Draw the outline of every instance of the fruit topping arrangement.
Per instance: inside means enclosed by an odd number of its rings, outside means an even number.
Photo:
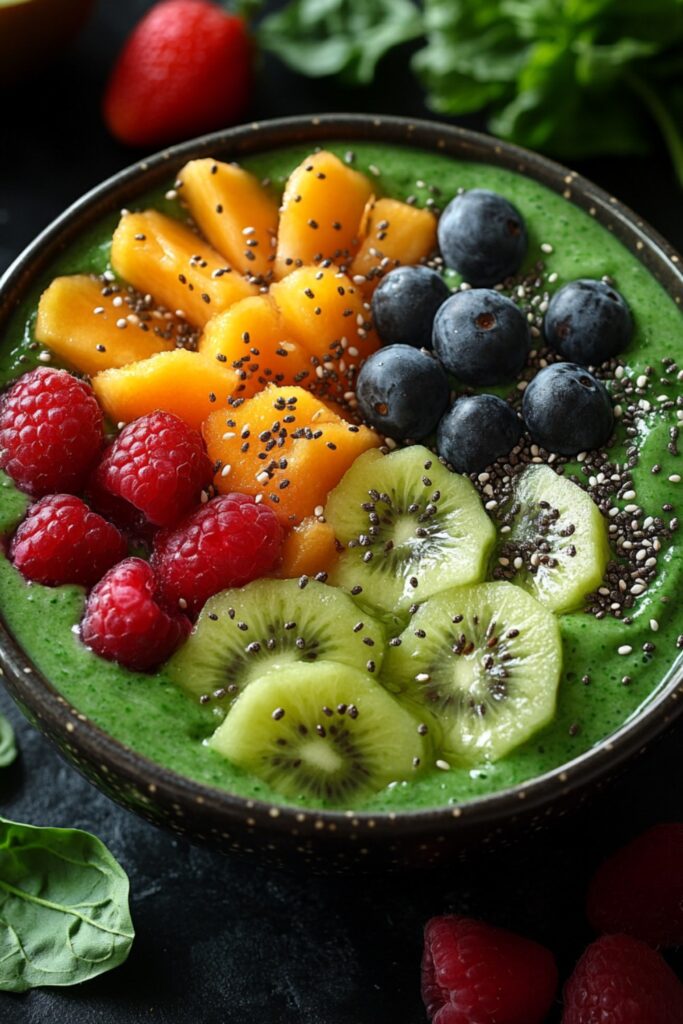
[[[140,672],[163,669],[191,700],[213,705],[217,728],[206,744],[206,757],[224,757],[286,797],[339,806],[427,771],[491,764],[521,745],[553,719],[562,669],[560,615],[589,609],[604,615],[600,596],[626,553],[619,516],[598,483],[579,486],[564,473],[572,458],[602,461],[623,409],[612,402],[624,373],[615,356],[630,343],[631,312],[609,279],[566,282],[542,307],[523,303],[532,252],[523,216],[505,197],[479,188],[457,194],[441,213],[375,194],[375,181],[329,151],[312,153],[292,171],[281,199],[244,168],[210,159],[190,161],[167,196],[177,217],[152,209],[123,211],[111,243],[111,268],[100,278],[82,274],[56,278],[42,294],[34,327],[43,363],[55,358],[64,368],[41,366],[17,378],[0,407],[0,466],[34,501],[5,548],[13,565],[32,584],[86,587],[79,641],[98,655]],[[637,594],[647,589],[648,564],[635,566]],[[632,607],[636,593],[622,587],[623,607]]]

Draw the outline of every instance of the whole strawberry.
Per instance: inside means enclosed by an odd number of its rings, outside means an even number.
[[[683,1020],[683,985],[659,954],[638,940],[626,935],[608,935],[600,938],[586,949],[564,989],[564,1012],[561,1024],[680,1024]]]
[[[608,858],[598,869],[590,885],[587,900],[587,916],[597,932],[624,932],[655,946],[671,946],[683,944],[683,823],[664,823],[650,828]]]
[[[531,940],[473,919],[457,916],[447,916],[431,919],[426,925],[422,970],[422,995],[431,1024],[542,1024],[552,1004],[557,986],[558,974],[553,955],[542,946]]]
[[[246,109],[251,85],[251,47],[245,24],[241,18],[229,14],[207,0],[163,0],[148,11],[130,35],[113,69],[104,98],[104,117],[109,130],[123,143],[135,146],[154,146],[204,133],[237,122]]]

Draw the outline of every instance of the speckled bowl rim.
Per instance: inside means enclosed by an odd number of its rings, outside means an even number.
[[[573,791],[586,788],[613,773],[671,725],[683,709],[683,664],[675,667],[657,691],[622,727],[592,748],[567,763],[519,785],[462,803],[417,810],[378,812],[319,810],[249,799],[186,778],[138,754],[102,730],[70,704],[39,671],[0,620],[0,663],[16,700],[45,731],[93,765],[97,771],[117,777],[131,787],[168,805],[192,805],[195,815],[204,808],[211,819],[265,827],[275,833],[295,831],[301,841],[328,829],[341,838],[429,836],[471,826],[501,828],[513,823],[518,813],[542,810]],[[529,151],[482,134],[436,122],[360,114],[331,114],[256,122],[198,138],[164,150],[117,173],[76,201],[29,245],[0,279],[0,332],[22,298],[62,249],[75,241],[84,229],[149,189],[169,180],[188,158],[213,155],[233,159],[304,142],[362,141],[404,145],[461,159],[494,164],[533,178],[589,213],[625,244],[679,305],[683,302],[683,266],[679,254],[653,229],[619,201],[573,171]]]

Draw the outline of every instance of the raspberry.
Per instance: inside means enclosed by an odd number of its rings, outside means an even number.
[[[26,373],[12,387],[4,398],[0,412],[0,468],[4,469],[20,489],[35,497],[57,492],[77,492],[81,490],[92,466],[98,457],[103,442],[103,419],[101,411],[90,387],[66,371],[42,367]]]
[[[140,542],[151,545],[156,528],[148,521],[143,513],[128,502],[112,493],[105,488],[102,481],[103,471],[101,462],[91,475],[85,490],[85,498],[93,508],[106,519],[114,524],[135,543]],[[103,460],[107,460],[108,448],[103,455]]]
[[[186,425],[181,419],[167,412],[157,411],[136,420],[127,425],[107,452],[97,472],[97,480],[101,486],[115,496],[123,499],[142,512],[151,523],[160,526],[170,526],[177,522],[199,501],[201,490],[211,482],[212,466],[205,452],[200,434]]]
[[[140,671],[152,669],[166,660],[189,633],[191,626],[188,618],[175,610],[166,608],[159,596],[154,572],[148,563],[138,558],[128,558],[112,568],[95,587],[89,596],[81,626],[81,635],[84,643],[102,657],[118,662],[128,668]]]
[[[25,519],[18,528],[10,546],[10,557],[15,566],[27,579],[49,586],[65,584],[79,584],[90,586],[97,582],[109,568],[125,556],[127,552],[126,542],[117,529],[88,507],[80,498],[64,493],[43,498],[30,508]]]
[[[217,497],[189,516],[176,529],[159,532],[151,561],[157,572],[161,591],[170,603],[186,608],[196,614],[210,596],[224,589],[243,585],[271,570],[279,558],[282,542],[282,531],[275,514],[269,507],[259,504],[250,496],[235,493]]]
[[[587,900],[587,915],[592,926],[599,932],[619,932],[632,935],[652,945],[667,946],[683,944],[683,823],[659,824],[646,831],[610,857],[599,867],[590,885]]]
[[[601,937],[586,949],[564,989],[564,1012],[561,1024],[680,1024],[683,1019],[683,985],[659,954],[638,940],[626,935],[610,935]]]
[[[422,965],[422,996],[432,1024],[541,1024],[552,1004],[557,985],[558,975],[554,957],[548,950],[533,941],[475,920],[457,916],[446,916],[431,919],[425,927],[425,941]]]

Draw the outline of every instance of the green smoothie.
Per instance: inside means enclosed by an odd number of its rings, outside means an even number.
[[[499,762],[472,769],[426,770],[414,779],[357,801],[355,809],[374,812],[426,808],[470,800],[531,779],[576,757],[622,726],[664,684],[681,660],[683,621],[676,598],[683,589],[683,561],[676,518],[683,493],[683,458],[677,454],[677,428],[683,425],[683,375],[673,361],[683,348],[683,321],[680,310],[638,260],[589,215],[537,183],[509,171],[394,146],[347,143],[328,146],[340,155],[353,149],[356,167],[371,176],[379,193],[419,204],[445,204],[460,188],[485,187],[503,194],[521,210],[529,230],[528,269],[543,261],[536,273],[550,293],[573,278],[610,276],[630,307],[636,330],[612,390],[618,404],[625,384],[632,380],[638,410],[628,429],[619,428],[609,462],[623,466],[631,459],[632,490],[614,503],[628,510],[646,538],[652,521],[658,528],[654,549],[650,540],[642,563],[656,557],[656,574],[648,586],[627,588],[635,600],[614,618],[609,583],[597,608],[560,617],[565,662],[554,722]],[[3,556],[0,560],[0,610],[12,634],[64,697],[80,712],[131,749],[191,779],[250,798],[283,802],[282,798],[257,778],[243,773],[204,744],[220,720],[218,711],[190,700],[161,671],[150,675],[136,674],[92,655],[80,642],[76,630],[84,604],[84,591],[77,587],[48,588],[26,583]],[[116,216],[103,221],[63,254],[15,314],[1,342],[0,380],[3,385],[38,363],[41,348],[33,339],[34,312],[42,289],[56,274],[108,270],[109,243]],[[308,153],[299,146],[251,158],[244,165],[280,190],[290,172]],[[0,527],[6,535],[21,519],[29,501],[3,476],[0,488]],[[161,191],[136,202],[180,217],[180,206]],[[565,466],[565,475],[585,481],[588,470],[580,463]],[[595,484],[609,492],[610,478]]]

